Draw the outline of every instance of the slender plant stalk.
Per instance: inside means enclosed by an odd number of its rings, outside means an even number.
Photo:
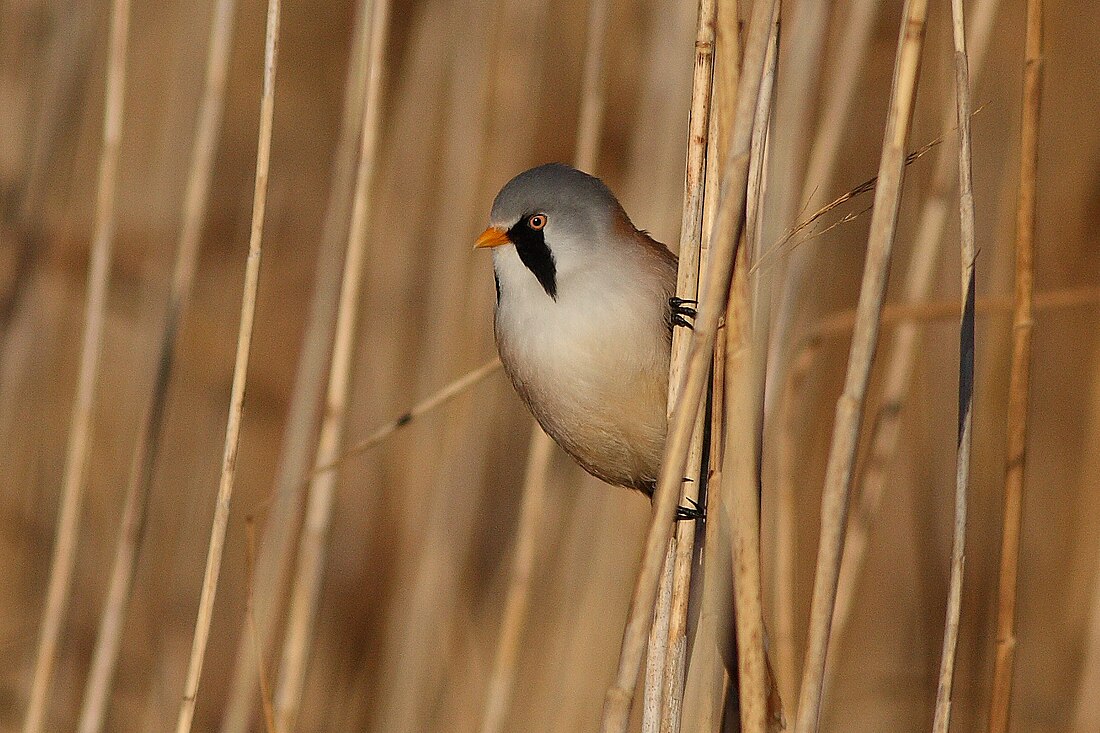
[[[732,528],[734,618],[737,634],[740,705],[742,731],[763,731],[782,726],[783,715],[774,693],[772,674],[767,657],[763,612],[760,535],[761,455],[763,440],[765,383],[771,314],[772,271],[757,271],[750,274],[748,264],[767,254],[759,239],[765,228],[760,220],[746,228],[746,242],[751,242],[752,249],[742,254],[734,276],[733,290],[727,310],[726,379],[728,383],[725,462],[730,466],[725,470],[731,489],[727,518]],[[755,195],[749,198],[748,214],[758,218],[763,214],[771,146],[770,133],[780,40],[780,6],[773,9],[772,31],[765,68],[765,80],[758,107],[751,157],[761,174]],[[812,14],[812,8],[797,6]]]
[[[961,269],[962,302],[960,330],[958,431],[954,532],[948,600],[933,730],[937,733],[949,733],[952,685],[958,641],[961,610],[972,436],[975,345],[975,218],[972,176],[970,78],[962,0],[952,0],[952,9],[957,121],[959,131],[958,162],[960,199]]]
[[[871,446],[860,483],[861,488],[845,542],[832,629],[835,651],[844,643],[854,604],[856,590],[866,559],[872,529],[877,521],[901,434],[901,413],[908,396],[919,353],[922,332],[918,325],[910,322],[900,325],[888,343],[883,360],[885,364],[881,404],[870,442]],[[957,176],[957,156],[953,156],[950,146],[941,147],[934,165],[928,194],[922,205],[899,297],[904,304],[914,305],[928,300],[936,281],[937,271],[944,243],[944,232],[948,214],[948,199]],[[978,75],[990,44],[993,25],[1001,0],[977,0],[973,7],[968,53],[974,78]],[[826,690],[835,676],[837,665],[842,655],[834,651],[828,658],[826,668]],[[944,117],[943,128],[954,126],[956,117],[953,111]]]
[[[643,728],[649,733],[657,723],[663,731],[667,726],[659,719],[678,713],[681,700],[686,654],[687,605],[695,531],[695,522],[682,522],[677,525],[675,541],[669,545],[664,564],[673,570],[663,572],[661,596],[668,595],[668,606],[659,605],[649,643],[643,713]],[[710,123],[717,11],[717,0],[700,0],[695,45],[683,209],[678,254],[677,296],[689,300],[697,299],[700,270],[700,249],[703,232],[705,178],[707,173],[707,134]],[[677,397],[679,378],[687,360],[686,335],[674,329],[671,355],[668,404],[670,414]],[[698,481],[682,482],[682,496],[697,499]],[[701,455],[702,432],[694,429],[689,454]],[[687,470],[693,474],[687,478],[698,478],[698,460],[689,456]]]
[[[590,0],[587,22],[587,34],[582,76],[581,98],[574,165],[580,170],[595,171],[599,151],[605,106],[606,86],[606,51],[609,16],[609,0]]]
[[[664,562],[654,614],[654,620],[649,633],[643,683],[642,733],[659,733],[663,710],[676,704],[672,699],[666,707],[665,673],[672,670],[669,661],[669,635],[672,618],[672,599],[675,582],[675,573],[679,536],[673,536]]]
[[[94,231],[88,271],[83,331],[77,385],[68,437],[56,534],[28,704],[23,725],[23,733],[39,733],[45,725],[50,685],[57,658],[61,631],[70,598],[78,544],[80,517],[91,439],[95,395],[102,352],[111,258],[115,231],[118,165],[126,79],[126,67],[130,4],[129,0],[113,0],[108,41],[103,126],[103,139],[98,168]]]
[[[351,37],[340,124],[325,207],[324,221],[317,254],[311,299],[281,444],[273,491],[275,498],[264,528],[256,562],[254,602],[256,646],[245,633],[240,635],[232,684],[222,723],[222,733],[245,733],[251,722],[258,668],[255,646],[265,654],[270,650],[286,588],[308,482],[301,479],[314,463],[317,431],[328,374],[343,266],[343,258],[359,147],[363,102],[368,81],[369,0],[358,0]]]
[[[1028,0],[1026,29],[1019,186],[1016,223],[1015,305],[1013,321],[1013,343],[1009,390],[1008,437],[1004,491],[1004,502],[996,649],[989,728],[990,733],[1001,733],[1008,728],[1016,644],[1015,629],[1019,548],[1026,460],[1027,426],[1030,390],[1030,371],[1033,309],[1033,263],[1039,130],[1043,67],[1042,28],[1043,0]]]
[[[499,733],[503,728],[511,700],[521,635],[525,625],[532,591],[532,573],[539,529],[543,522],[543,508],[554,441],[537,425],[533,425],[529,445],[519,524],[501,631],[489,683],[484,716],[481,727],[482,733]],[[609,9],[607,0],[590,0],[575,161],[577,169],[591,171],[595,170],[601,136],[606,83],[605,54]]]
[[[191,730],[197,699],[197,693],[209,636],[229,517],[230,504],[235,478],[244,400],[259,281],[274,107],[274,90],[279,32],[280,0],[269,0],[265,38],[264,73],[256,163],[256,172],[249,249],[245,273],[241,312],[220,480],[193,640],[182,701],[176,727],[177,733],[187,733]]]
[[[699,311],[691,337],[687,367],[680,380],[681,386],[670,423],[660,478],[654,499],[654,508],[638,580],[632,598],[616,677],[605,698],[602,730],[606,733],[626,731],[633,700],[633,693],[647,640],[662,567],[672,533],[674,514],[687,461],[691,438],[711,366],[718,324],[728,293],[736,246],[743,223],[753,114],[759,93],[775,0],[763,0],[754,6],[747,38],[743,82],[740,86],[729,154],[723,163],[724,175],[716,228],[715,244],[710,251],[710,264],[700,295]]]
[[[173,271],[151,394],[144,412],[128,479],[115,555],[78,725],[78,733],[96,733],[103,729],[132,588],[147,504],[159,447],[180,322],[190,299],[206,215],[214,159],[224,104],[227,69],[237,0],[217,0],[212,18],[207,58],[205,85],[197,119],[195,138],[184,199],[183,219]]]
[[[685,693],[684,730],[721,731],[732,693],[740,696],[741,730],[764,731],[767,719],[767,685],[763,646],[762,615],[759,600],[759,563],[757,510],[759,438],[754,432],[760,423],[752,415],[754,369],[764,367],[753,342],[758,332],[754,326],[754,289],[750,272],[750,243],[758,233],[764,187],[766,143],[778,55],[778,4],[773,8],[760,92],[755,105],[749,167],[744,232],[734,268],[732,285],[714,361],[711,473],[707,497],[708,515],[698,627]],[[735,93],[726,72],[736,63],[735,49],[721,43],[736,31],[736,16],[720,7],[720,21],[717,93],[718,145],[724,144],[722,130],[728,129]],[[735,626],[737,630],[737,651],[733,649]],[[756,560],[751,557],[755,545]]]
[[[838,402],[822,500],[820,541],[812,602],[806,659],[800,692],[795,733],[815,733],[818,727],[826,656],[840,564],[854,462],[872,361],[874,357],[904,176],[906,149],[919,71],[927,7],[927,0],[907,0],[903,11],[890,105],[888,111],[863,277],[857,309],[857,321],[850,352],[844,391]]]
[[[335,340],[328,382],[325,410],[315,461],[320,465],[332,463],[340,453],[352,371],[368,230],[370,225],[372,193],[382,118],[382,87],[390,6],[389,0],[373,0],[370,24],[368,87],[364,99],[359,158],[335,332]],[[296,566],[274,707],[277,730],[288,733],[295,728],[303,694],[307,664],[317,614],[334,498],[336,470],[313,473],[309,491],[309,500]]]
[[[713,730],[720,724],[735,669],[729,613],[732,596],[731,541],[722,498],[726,489],[723,455],[725,448],[725,356],[726,327],[720,320],[711,370],[709,455],[706,470],[706,495],[698,498],[706,502],[709,519],[701,530],[692,522],[690,547],[681,524],[677,526],[679,562],[686,566],[674,583],[675,634],[670,634],[669,644],[679,641],[666,676],[667,701],[662,723],[665,731]],[[739,13],[737,0],[719,2],[715,42],[714,77],[708,141],[701,254],[701,277],[705,277],[711,246],[716,242],[715,231],[723,162],[728,154],[740,74]],[[693,644],[689,654],[687,646],[689,602],[695,597]],[[750,157],[746,198],[748,202],[759,164]],[[723,309],[728,324],[733,300],[729,299]],[[699,572],[692,572],[691,563],[699,563]],[[750,217],[746,205],[746,228]]]

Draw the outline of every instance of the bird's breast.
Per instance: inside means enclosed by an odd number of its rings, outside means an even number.
[[[665,436],[665,408],[669,346],[662,304],[664,293],[610,287],[594,289],[582,295],[563,287],[555,300],[535,293],[512,293],[504,282],[496,312],[496,336],[502,361],[515,387],[545,430],[588,471],[611,483],[647,489],[656,478]]]

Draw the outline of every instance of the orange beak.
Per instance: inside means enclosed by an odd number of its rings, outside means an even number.
[[[495,227],[489,227],[478,237],[475,243],[475,248],[490,248],[512,243],[505,230]]]

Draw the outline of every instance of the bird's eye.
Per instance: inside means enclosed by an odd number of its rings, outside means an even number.
[[[547,218],[545,214],[534,214],[528,220],[528,226],[535,231],[543,229],[547,222]]]

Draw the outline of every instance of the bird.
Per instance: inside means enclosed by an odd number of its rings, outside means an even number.
[[[496,291],[494,330],[501,363],[517,393],[545,432],[587,472],[609,484],[637,490],[653,499],[666,438],[668,374],[673,327],[691,325],[695,301],[676,298],[677,256],[634,224],[611,190],[598,178],[559,162],[526,169],[502,187],[492,205],[488,227],[476,240],[475,249],[491,249]],[[678,519],[699,518],[698,506],[679,508]]]

